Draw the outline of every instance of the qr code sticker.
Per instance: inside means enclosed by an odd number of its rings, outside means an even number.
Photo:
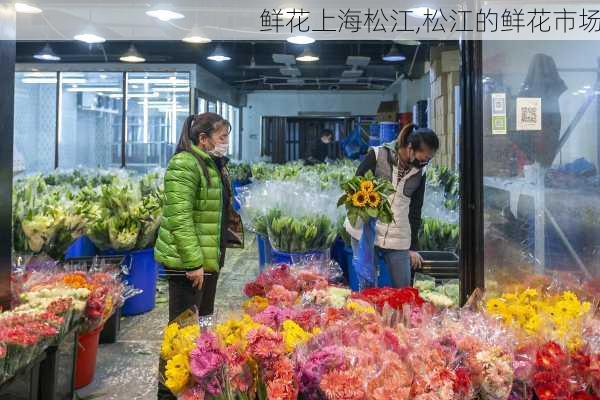
[[[538,116],[537,111],[539,110],[535,107],[523,107],[521,110],[521,121],[525,123],[529,123],[534,124],[537,122]]]
[[[493,107],[495,113],[504,113],[505,111],[505,102],[504,98],[495,98]]]

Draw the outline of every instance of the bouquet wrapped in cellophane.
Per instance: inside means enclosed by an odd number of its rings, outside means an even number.
[[[341,187],[344,192],[338,201],[338,206],[345,206],[347,213],[348,219],[353,226],[356,226],[359,219],[366,223],[370,218],[374,218],[387,225],[393,221],[393,215],[388,197],[395,192],[392,184],[388,180],[375,177],[370,170],[363,176],[356,176],[341,184]]]

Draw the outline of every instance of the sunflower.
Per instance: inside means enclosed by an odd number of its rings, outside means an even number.
[[[361,191],[368,193],[373,191],[374,187],[374,185],[373,181],[369,180],[365,180],[360,183],[360,187]]]
[[[368,194],[362,191],[360,191],[355,193],[352,197],[352,204],[356,207],[362,208],[363,207],[367,204],[368,198]]]
[[[380,197],[379,193],[375,192],[371,192],[369,193],[368,194],[368,205],[373,208],[377,208],[379,205],[381,201],[381,197]]]

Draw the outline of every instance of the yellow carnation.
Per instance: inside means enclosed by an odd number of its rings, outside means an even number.
[[[312,337],[311,333],[307,332],[300,327],[297,323],[291,320],[285,320],[282,326],[282,335],[284,340],[285,348],[286,352],[290,352],[294,351],[297,346],[306,342]]]
[[[172,392],[176,394],[182,390],[187,384],[189,380],[189,367],[187,355],[177,354],[167,362],[165,370],[165,386]]]

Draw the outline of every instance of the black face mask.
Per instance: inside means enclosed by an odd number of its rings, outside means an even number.
[[[422,161],[416,158],[415,159],[411,161],[411,165],[412,165],[415,167],[420,169],[426,167],[429,163],[429,161]]]

